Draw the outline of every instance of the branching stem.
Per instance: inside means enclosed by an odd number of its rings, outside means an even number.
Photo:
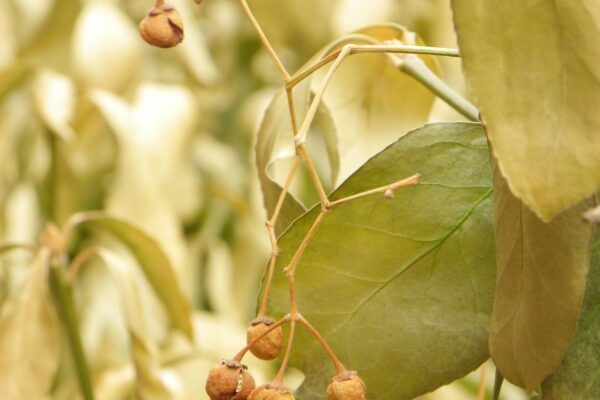
[[[292,348],[295,337],[296,323],[296,318],[292,318],[290,325],[290,331],[286,348],[283,359],[277,374],[273,380],[273,385],[277,387],[279,386],[283,386],[283,380],[287,367],[291,353]]]
[[[260,25],[254,16],[248,5],[246,0],[239,0],[242,7],[248,19],[255,30],[259,38],[265,47],[273,61],[276,65],[279,70],[286,80],[290,78],[290,75],[277,54],[274,50],[271,44],[266,36],[263,31]]]
[[[320,334],[310,323],[309,321],[303,318],[299,318],[298,322],[308,328],[308,329],[319,342],[326,352],[334,365],[335,369],[336,369],[337,375],[341,375],[347,372],[345,367],[343,365],[339,360],[330,346],[324,338]]]
[[[384,193],[388,197],[393,197],[393,193],[396,189],[413,186],[417,185],[420,181],[421,175],[418,173],[410,177],[388,185],[369,190],[353,195],[334,201],[330,202],[330,208],[333,208],[339,205],[355,200],[372,195]]]
[[[327,352],[339,376],[347,371],[326,341],[312,325],[299,314],[296,298],[295,271],[306,249],[326,217],[335,207],[364,197],[382,193],[388,198],[392,198],[396,189],[417,185],[421,175],[416,174],[408,178],[380,187],[333,201],[329,200],[309,151],[306,146],[307,135],[329,84],[341,64],[349,55],[356,54],[379,53],[389,54],[398,68],[416,79],[470,119],[477,118],[477,110],[465,100],[450,89],[430,71],[424,63],[411,62],[409,56],[399,57],[390,54],[423,54],[454,57],[460,57],[459,51],[453,49],[406,45],[393,43],[380,43],[371,38],[359,38],[370,44],[347,44],[325,56],[314,64],[291,77],[275,51],[249,7],[246,0],[239,1],[248,19],[284,79],[291,124],[296,151],[296,155],[284,184],[273,212],[266,225],[272,249],[265,289],[258,314],[259,318],[265,317],[275,268],[280,251],[275,227],[293,179],[297,172],[300,160],[304,160],[318,195],[322,209],[284,270],[289,280],[290,302],[290,314],[273,324],[238,353],[233,360],[240,361],[252,345],[278,327],[287,322],[291,322],[289,339],[281,366],[273,382],[276,385],[281,385],[288,364],[295,335],[296,322],[306,326]],[[309,107],[307,114],[299,127],[294,104],[293,89],[298,84],[329,63],[333,63],[324,78]]]

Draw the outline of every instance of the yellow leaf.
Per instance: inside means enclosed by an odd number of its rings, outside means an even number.
[[[40,250],[32,265],[29,277],[22,291],[18,292],[13,299],[9,300],[0,320],[0,398],[8,400],[40,399],[49,391],[59,364],[60,354],[60,331],[57,316],[49,294],[47,277],[50,257],[49,250],[45,248]]]
[[[503,176],[507,179],[511,191],[540,217],[547,222],[563,211],[594,193],[600,185],[600,54],[597,47],[600,36],[600,7],[594,1],[552,0],[524,1],[519,0],[489,1],[453,0],[453,9],[466,78],[479,108]]]
[[[581,220],[581,213],[590,207],[590,202],[580,204],[562,213],[550,223],[544,223],[520,201],[512,195],[495,164],[494,200],[495,205],[497,279],[490,334],[490,352],[493,360],[504,377],[513,383],[529,390],[538,390],[539,386],[558,366],[570,343],[575,331],[584,293],[586,277],[590,262],[590,249],[594,228]]]

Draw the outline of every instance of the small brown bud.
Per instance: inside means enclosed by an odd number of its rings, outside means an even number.
[[[247,370],[247,367],[236,361],[230,360],[225,360],[211,369],[208,376],[205,388],[211,400],[246,400],[251,391],[255,388],[255,383],[253,378]]]
[[[332,378],[327,390],[328,400],[366,400],[366,385],[358,375],[355,371],[350,371]]]
[[[139,31],[143,39],[148,43],[154,46],[164,48],[172,47],[182,42],[184,35],[182,18],[174,7],[167,4],[152,8],[139,25]]]
[[[281,349],[282,343],[283,332],[281,327],[277,327],[261,339],[260,339],[250,347],[250,351],[258,358],[264,360],[271,360],[276,358],[279,354]],[[263,318],[252,321],[247,333],[247,343],[249,344],[254,340],[264,334],[275,321],[270,318]]]
[[[267,384],[258,387],[253,390],[249,395],[248,400],[295,400],[295,397],[289,389],[280,387],[275,387]]]

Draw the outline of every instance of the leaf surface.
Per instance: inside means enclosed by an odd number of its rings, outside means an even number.
[[[12,300],[8,300],[0,320],[0,399],[36,399],[43,398],[49,391],[59,364],[60,356],[60,331],[58,319],[49,292],[47,279],[50,257],[49,251],[43,247],[38,253],[34,261],[27,281],[23,289]]]
[[[79,226],[100,229],[110,233],[122,242],[136,258],[150,284],[167,311],[173,326],[182,332],[193,341],[193,334],[191,320],[191,311],[188,303],[181,290],[172,265],[158,243],[151,237],[133,225],[122,219],[115,218],[99,212],[77,214],[72,220]]]
[[[598,314],[600,303],[600,235],[596,233],[592,254],[592,263],[586,286],[586,291],[576,333],[560,366],[552,376],[543,383],[542,390],[544,400],[594,400],[600,398],[600,321]]]
[[[383,195],[365,198],[341,205],[328,215],[301,259],[296,276],[299,310],[327,339],[347,368],[357,370],[367,384],[370,399],[400,400],[413,398],[459,378],[480,365],[488,356],[487,338],[495,273],[491,200],[491,177],[486,140],[480,125],[471,123],[445,123],[428,125],[407,134],[369,161],[347,180],[332,196],[333,200],[390,183],[420,172],[423,182],[416,187],[397,190],[394,200],[386,200]],[[291,362],[306,372],[306,380],[299,394],[302,399],[323,399],[327,382],[334,372],[325,354],[306,330],[300,329]],[[279,271],[287,264],[319,212],[318,206],[296,221],[280,239],[282,254],[277,266]],[[289,310],[288,280],[278,272],[275,276],[270,308],[272,315],[281,316]]]
[[[494,191],[496,234],[496,245],[498,274],[490,334],[490,353],[497,367],[505,378],[515,384],[530,390],[538,390],[541,383],[555,370],[566,351],[575,331],[584,292],[586,276],[590,261],[590,247],[593,235],[593,226],[582,222],[581,215],[591,204],[582,203],[559,215],[549,225],[543,222],[519,200],[512,195],[496,166]]]
[[[513,193],[546,222],[595,192],[600,185],[600,137],[597,133],[600,126],[600,51],[597,44],[600,39],[600,7],[593,0],[480,1],[452,0],[454,15],[466,78],[487,129],[499,166]]]

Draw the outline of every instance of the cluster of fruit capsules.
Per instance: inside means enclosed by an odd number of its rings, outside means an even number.
[[[224,360],[210,370],[206,385],[206,391],[211,400],[295,400],[294,394],[289,389],[275,382],[266,384],[256,387],[253,378],[241,361],[246,349],[258,358],[265,360],[272,360],[278,357],[281,351],[283,334],[281,326],[275,323],[273,319],[264,317],[252,321],[247,332],[247,347],[243,350],[232,360]],[[328,400],[366,400],[366,386],[360,377],[353,371],[343,371],[332,378],[327,390]]]
[[[281,323],[276,323],[274,319],[267,317],[260,317],[251,322],[247,332],[247,347],[231,360],[224,360],[210,370],[205,389],[208,395],[213,400],[295,400],[294,394],[282,385],[277,377],[272,383],[256,387],[252,376],[241,362],[242,357],[248,350],[258,358],[264,360],[272,360],[278,357],[282,346],[283,333]],[[156,47],[167,48],[175,46],[182,42],[184,38],[184,30],[182,18],[174,7],[163,0],[156,0],[154,7],[150,9],[146,17],[139,23],[139,31],[143,39],[148,43]],[[328,400],[366,400],[366,386],[356,373],[342,368],[332,379],[327,389]],[[386,191],[385,196],[389,198],[393,197],[393,190]],[[201,4],[204,0],[194,0],[197,4]]]

